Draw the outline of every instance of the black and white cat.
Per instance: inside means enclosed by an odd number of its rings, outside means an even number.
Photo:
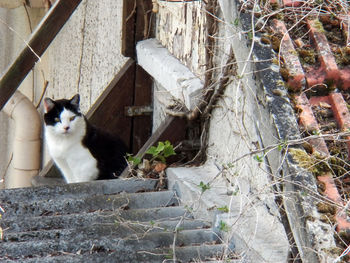
[[[45,137],[49,152],[51,156],[62,173],[67,183],[85,182],[100,179],[110,179],[117,178],[127,165],[125,158],[126,152],[126,147],[122,141],[102,131],[91,125],[81,113],[79,109],[80,96],[77,94],[69,100],[65,99],[57,100],[53,100],[49,98],[44,98],[44,106],[45,112],[44,116],[45,128]]]

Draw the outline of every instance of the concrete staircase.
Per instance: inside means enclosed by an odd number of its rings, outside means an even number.
[[[87,183],[2,190],[0,194],[0,205],[5,210],[0,221],[3,232],[3,238],[0,242],[0,262],[162,262],[168,259],[170,263],[175,257],[178,262],[200,262],[221,260],[225,247],[211,228],[210,223],[194,219],[189,210],[184,207],[180,207],[174,191],[155,191],[157,181],[136,179],[124,180],[95,181]]]

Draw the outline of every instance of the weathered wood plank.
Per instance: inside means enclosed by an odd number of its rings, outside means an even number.
[[[134,49],[137,43],[137,42],[151,37],[154,35],[154,26],[155,20],[153,15],[152,17],[152,6],[153,8],[152,0],[137,0],[137,6],[135,32],[135,38]]]
[[[137,4],[137,0],[124,0],[123,3],[123,15],[122,22],[123,20],[122,37],[122,50],[121,52],[124,56],[129,57],[135,58],[135,30],[136,16]]]
[[[13,94],[32,68],[39,59],[33,52],[33,51],[39,56],[41,56],[71,15],[78,5],[80,4],[81,0],[60,0],[55,3],[32,34],[27,45],[23,48],[21,52],[9,66],[2,75],[0,81],[0,111]]]
[[[134,93],[134,88],[135,60],[129,59],[94,104],[90,109],[86,115],[91,123],[113,134],[117,134],[127,145],[129,149],[131,146],[131,137],[132,119],[125,116],[124,111],[125,107],[132,105]]]
[[[152,104],[152,93],[153,81],[149,74],[143,70],[141,66],[136,66],[136,74],[134,98],[133,106],[144,106]],[[152,113],[151,115],[137,116],[133,118],[133,133],[132,152],[137,153],[143,145],[148,139],[152,133]]]
[[[136,0],[135,28],[134,37],[134,42],[132,46],[134,53],[136,46],[137,42],[145,39],[154,36],[154,19],[152,19],[152,0]],[[137,66],[135,74],[135,79],[134,106],[146,106],[152,104],[152,93],[153,81],[151,76],[145,71],[141,67]],[[132,147],[133,153],[137,153],[143,145],[148,139],[151,135],[152,131],[152,114],[147,116],[138,116],[133,118],[133,140]]]
[[[136,54],[135,51],[135,47],[137,42],[154,36],[154,32],[155,16],[152,16],[152,9],[153,5],[151,0],[124,0],[123,5],[123,17],[122,40],[122,54],[125,56],[135,58]]]

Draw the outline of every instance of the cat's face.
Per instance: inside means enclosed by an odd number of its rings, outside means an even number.
[[[68,136],[77,132],[81,128],[84,121],[79,109],[79,93],[72,98],[73,99],[68,100],[64,99],[58,100],[53,100],[49,98],[45,98],[44,103],[45,114],[44,115],[44,119],[46,130],[55,135]]]

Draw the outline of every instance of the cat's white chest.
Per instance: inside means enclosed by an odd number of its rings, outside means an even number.
[[[71,148],[77,148],[73,146],[76,144],[80,144],[80,142],[75,140],[62,138],[57,137],[53,136],[48,132],[46,132],[46,140],[47,144],[50,154],[53,158],[66,158],[68,153],[72,150],[75,151],[79,149],[74,149],[74,150]]]
[[[89,157],[90,154],[91,155],[87,148],[86,148],[82,145],[80,140],[76,140],[73,138],[52,138],[52,136],[48,135],[47,136],[47,143],[51,156],[55,158],[69,159],[72,158],[76,159],[76,157],[84,157],[82,156]],[[87,161],[82,159],[81,159],[81,161]],[[91,158],[93,158],[92,155]]]
[[[88,149],[81,144],[82,138],[81,136],[57,136],[56,134],[52,134],[50,131],[46,131],[46,138],[47,144],[50,154],[54,160],[56,164],[63,174],[63,175],[68,183],[72,183],[81,182],[91,181],[97,179],[99,172],[97,166],[97,162]]]

